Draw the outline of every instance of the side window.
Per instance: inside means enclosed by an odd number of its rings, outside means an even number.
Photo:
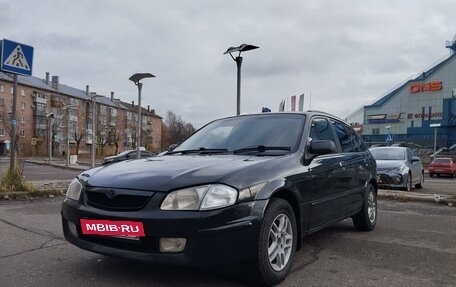
[[[321,118],[313,118],[312,121],[309,136],[310,140],[330,140],[335,142],[334,136],[330,125],[327,119]]]
[[[331,121],[334,126],[336,133],[341,145],[342,151],[343,152],[352,152],[356,151],[353,141],[353,139],[347,132],[345,128],[343,123],[335,121]]]
[[[355,131],[354,129],[350,127],[345,125],[345,129],[352,139],[352,140],[354,147],[354,151],[358,152],[362,152],[367,150],[367,148],[361,138]]]
[[[409,162],[412,158],[413,156],[414,158],[414,154],[411,149],[407,148],[407,155]]]

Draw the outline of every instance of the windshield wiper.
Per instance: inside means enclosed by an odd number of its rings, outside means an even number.
[[[252,146],[244,148],[233,150],[233,153],[236,154],[242,153],[255,152],[262,153],[269,150],[288,151],[292,150],[291,149],[290,147],[286,146],[270,146],[259,145],[255,146]]]
[[[190,154],[194,153],[199,154],[206,154],[223,153],[227,153],[228,151],[227,149],[217,148],[212,148],[198,147],[200,148],[185,150],[177,150],[166,153],[167,155],[179,153],[184,154]]]

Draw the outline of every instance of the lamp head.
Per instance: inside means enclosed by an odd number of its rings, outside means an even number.
[[[248,44],[241,44],[240,46],[236,47],[230,47],[223,53],[226,54],[230,54],[234,52],[239,52],[239,55],[242,51],[243,52],[259,48],[260,47]]]
[[[140,80],[144,79],[145,78],[155,77],[155,76],[149,73],[135,73],[128,79],[135,83],[135,85],[138,85]]]

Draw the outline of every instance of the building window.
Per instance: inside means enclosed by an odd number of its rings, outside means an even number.
[[[24,110],[26,106],[27,105],[23,102],[21,102],[21,109]]]
[[[21,96],[25,96],[25,90],[21,89]]]
[[[4,106],[4,99],[0,99],[0,106]]]
[[[21,123],[24,124],[25,124],[25,117],[21,117]]]
[[[23,142],[20,147],[20,148],[22,152],[25,151],[25,145]]]
[[[20,136],[23,137],[25,137],[25,131],[23,130],[20,131]]]
[[[372,135],[379,135],[380,133],[380,128],[373,128],[372,131]]]
[[[13,94],[13,87],[11,87],[10,90],[10,94]]]
[[[0,92],[4,92],[4,85],[2,84],[0,84]]]
[[[4,129],[0,129],[0,136],[3,137],[5,132],[5,130]]]

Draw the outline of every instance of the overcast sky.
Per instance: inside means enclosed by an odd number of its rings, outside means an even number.
[[[143,80],[142,102],[144,106],[149,105],[165,118],[166,111],[171,110],[196,127],[216,118],[236,114],[236,63],[227,55],[222,55],[227,48],[245,43],[256,45],[259,49],[243,53],[241,100],[241,113],[259,112],[264,105],[277,112],[280,101],[304,93],[306,109],[312,94],[311,108],[326,111],[345,118],[351,111],[384,95],[409,78],[415,76],[449,55],[449,50],[445,48],[445,40],[452,40],[456,33],[456,1],[447,0],[435,1],[308,0],[304,1],[270,0],[239,1],[199,0],[164,1],[150,0],[138,1],[42,0],[0,0],[0,37],[34,46],[33,76],[43,78],[46,72],[60,77],[60,83],[85,90],[87,84],[92,92],[109,96],[111,91],[115,91],[115,97],[128,102],[137,101],[137,88],[128,78],[135,72],[151,72],[156,78]]]

